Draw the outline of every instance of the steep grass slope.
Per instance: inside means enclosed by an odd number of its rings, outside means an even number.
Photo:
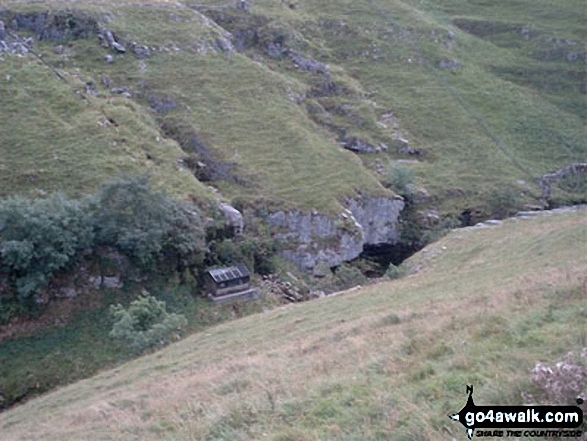
[[[155,148],[154,138],[178,141],[191,167],[200,162],[215,170],[211,183],[229,199],[335,212],[346,198],[358,194],[384,194],[380,172],[390,160],[409,159],[418,177],[418,185],[426,188],[435,207],[448,214],[478,208],[488,212],[492,194],[514,191],[518,205],[537,201],[539,176],[587,158],[585,79],[585,12],[581,1],[508,2],[496,4],[427,0],[294,1],[255,0],[250,11],[239,11],[232,2],[213,0],[175,2],[133,0],[117,2],[3,2],[4,18],[22,12],[60,11],[94,19],[102,29],[112,30],[128,50],[134,42],[149,49],[150,56],[135,56],[130,49],[123,56],[101,46],[96,38],[37,42],[34,48],[47,65],[78,83],[73,87],[82,90],[90,82],[101,106],[132,107],[150,129],[137,129],[130,120],[117,120],[118,130],[130,132],[124,138],[130,157],[111,159],[111,144],[98,124],[81,123],[81,107],[49,70],[23,79],[22,66],[31,66],[31,73],[42,68],[33,57],[0,62],[0,73],[14,77],[9,87],[23,91],[48,87],[50,100],[59,110],[46,114],[50,106],[38,92],[18,100],[12,95],[0,94],[4,122],[14,128],[0,138],[5,183],[3,193],[25,192],[40,187],[71,190],[82,182],[102,181],[108,175],[153,167],[142,156],[145,149]],[[44,133],[50,133],[59,148],[73,149],[67,173],[51,162],[35,165],[35,160],[49,155]],[[177,144],[170,155],[151,154],[168,181],[192,181],[176,176]],[[340,146],[363,144],[389,151],[357,157]],[[24,157],[11,154],[23,139],[27,139]],[[409,140],[410,149],[397,152],[397,137]],[[90,156],[89,145],[104,155]],[[103,58],[112,54],[114,62],[108,65]],[[89,169],[81,177],[81,163]],[[129,99],[119,95],[123,91],[130,93]],[[37,114],[26,107],[44,110]]]
[[[164,350],[34,400],[0,415],[0,430],[5,440],[122,440],[223,440],[274,440],[361,439],[426,440],[464,437],[462,427],[446,418],[448,413],[462,408],[466,383],[475,385],[477,403],[520,404],[520,392],[530,390],[529,375],[536,361],[553,362],[569,351],[587,346],[587,296],[585,275],[587,268],[587,217],[585,211],[529,220],[510,220],[498,227],[456,230],[410,259],[409,265],[417,272],[409,277],[329,299],[292,306],[228,323],[191,337]]]
[[[154,120],[144,109],[128,100],[116,97],[109,99],[78,95],[74,91],[83,90],[84,84],[74,74],[65,76],[63,81],[37,59],[30,56],[26,58],[7,57],[0,64],[3,85],[0,89],[0,123],[3,128],[0,134],[0,197],[15,194],[30,196],[59,191],[78,197],[93,191],[106,180],[122,175],[150,174],[154,183],[172,194],[183,197],[189,196],[202,201],[210,197],[207,189],[178,162],[185,155],[177,143],[162,137]]]

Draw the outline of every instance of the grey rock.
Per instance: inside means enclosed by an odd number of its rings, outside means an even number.
[[[95,96],[97,93],[96,84],[92,81],[88,82],[87,82],[85,86],[85,90],[87,94]]]
[[[439,64],[439,68],[442,69],[449,69],[454,70],[462,68],[462,64],[457,60],[442,60]]]
[[[108,30],[104,32],[104,36],[108,45],[111,46],[115,41],[114,35],[110,30],[109,32]]]
[[[90,283],[94,285],[94,287],[98,288],[100,287],[113,289],[118,288],[123,288],[123,283],[119,276],[103,277],[97,277],[91,277],[88,279]]]
[[[149,98],[149,102],[152,108],[158,113],[163,114],[168,113],[177,109],[177,104],[172,97],[168,96],[164,96],[150,95]]]
[[[578,175],[587,175],[587,162],[583,163],[578,163],[572,164],[557,171],[553,173],[547,174],[542,177],[540,185],[542,192],[542,200],[545,201],[551,198],[552,194],[551,186],[556,183],[569,176]]]
[[[396,244],[399,240],[399,234],[397,222],[401,211],[404,207],[404,203],[403,198],[399,197],[369,197],[361,199],[352,199],[348,202],[348,206],[354,217],[361,226],[363,230],[365,244],[373,245],[380,244]]]
[[[138,45],[134,42],[131,46],[131,51],[140,59],[148,58],[152,56],[152,53],[150,49],[146,46],[142,45]]]
[[[586,54],[584,54],[580,51],[571,51],[566,54],[565,57],[567,61],[573,63],[580,60],[581,59],[583,59]]]
[[[215,43],[215,47],[219,49],[221,52],[228,53],[233,53],[235,50],[230,40],[231,39],[224,37],[226,38],[220,38],[216,39]]]
[[[419,156],[423,154],[420,150],[410,147],[409,141],[403,138],[399,138],[392,141],[392,146],[396,148],[397,153],[405,155],[415,156]]]
[[[110,91],[111,93],[116,94],[122,95],[122,94],[130,92],[128,91],[130,90],[126,87],[115,87],[117,88],[112,88]]]
[[[319,263],[324,266],[333,267],[357,257],[362,253],[365,244],[393,244],[399,242],[398,217],[404,206],[403,199],[391,197],[366,197],[359,199],[352,199],[348,201],[349,210],[337,220],[316,212],[307,214],[296,211],[288,212],[280,211],[273,213],[268,217],[268,221],[274,231],[274,237],[286,247],[281,253],[282,257],[292,262],[302,270],[312,272]]]
[[[250,0],[236,0],[236,8],[241,11],[245,12],[249,12],[253,6],[252,1]]]
[[[238,235],[242,234],[244,227],[244,221],[241,212],[236,209],[228,204],[222,203],[219,207],[224,216],[226,224],[233,229],[234,233]]]
[[[72,299],[78,296],[78,293],[76,289],[71,287],[62,287],[57,291],[56,296],[59,298]]]
[[[274,58],[279,58],[284,54],[285,50],[281,45],[273,42],[270,42],[267,48],[267,53],[269,57]]]
[[[112,84],[112,80],[107,76],[103,76],[102,79],[102,84],[106,87],[110,87]]]
[[[6,31],[5,26],[3,21],[0,21],[0,40],[4,40],[6,37]]]
[[[330,72],[329,66],[323,63],[310,59],[304,57],[298,53],[292,50],[288,50],[287,53],[293,62],[296,68],[300,70],[315,73],[324,75],[328,76]]]
[[[440,221],[440,216],[437,210],[433,209],[429,209],[431,210],[421,211],[418,212],[419,218],[417,223],[421,226],[426,227],[433,227],[437,225]]]
[[[450,30],[447,33],[447,38],[450,40],[454,40],[456,37],[456,35],[454,31]]]
[[[12,16],[11,27],[14,31],[29,31],[35,33],[39,40],[54,41],[62,41],[67,38],[91,38],[96,34],[98,27],[96,20],[83,14],[69,11],[59,11],[55,12],[35,12],[17,13]]]
[[[112,55],[108,54],[105,57],[106,62],[109,64],[115,63],[114,62],[114,57]]]
[[[412,200],[414,204],[425,204],[431,202],[432,198],[426,188],[416,188],[412,193]]]
[[[106,288],[122,288],[123,284],[120,278],[116,276],[112,276],[114,277],[104,277],[102,286]]]
[[[345,148],[359,154],[370,154],[377,153],[381,152],[381,147],[373,145],[365,141],[355,137],[344,139],[343,144],[344,148]]]
[[[101,35],[101,40],[103,46],[111,48],[115,50],[119,53],[126,53],[126,48],[117,41],[113,32],[108,30],[104,30]]]
[[[126,50],[122,45],[117,42],[113,42],[112,45],[113,48],[119,53],[125,53],[126,51]]]
[[[485,221],[485,224],[492,226],[498,226],[503,225],[503,221],[497,220],[489,220]]]

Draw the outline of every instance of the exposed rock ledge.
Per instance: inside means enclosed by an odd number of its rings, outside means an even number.
[[[387,244],[396,244],[399,240],[398,217],[404,206],[403,198],[398,197],[369,197],[349,200],[347,204],[348,209],[339,215],[338,220],[316,212],[307,214],[297,211],[288,212],[280,211],[271,214],[268,219],[278,241],[291,245],[280,254],[304,271],[312,271],[318,264],[323,262],[332,267],[355,258],[362,253],[364,245]]]

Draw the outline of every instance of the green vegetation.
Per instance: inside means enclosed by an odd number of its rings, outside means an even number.
[[[121,175],[133,176],[150,173],[155,186],[173,195],[207,201],[210,197],[207,189],[185,170],[178,169],[178,161],[184,154],[176,143],[163,137],[153,119],[145,110],[130,100],[120,97],[97,98],[87,95],[84,102],[74,92],[84,90],[84,84],[76,75],[66,75],[66,82],[61,80],[43,64],[31,57],[24,58],[6,57],[0,64],[3,85],[0,91],[0,124],[11,130],[3,130],[0,136],[0,196],[17,195],[31,197],[61,191],[68,196],[77,198],[96,191],[103,183]]]
[[[337,212],[346,198],[358,194],[387,194],[378,182],[377,163],[406,158],[406,153],[397,153],[394,141],[399,136],[408,139],[415,163],[407,165],[415,174],[418,186],[428,190],[442,214],[458,214],[465,209],[479,209],[489,216],[491,192],[515,191],[517,207],[538,201],[540,176],[586,157],[584,75],[581,51],[585,41],[580,0],[567,1],[563,7],[549,0],[473,6],[462,0],[391,1],[367,0],[332,5],[323,1],[297,1],[294,6],[270,0],[257,0],[248,14],[220,0],[190,1],[171,6],[160,1],[147,5],[138,0],[98,4],[76,3],[68,6],[72,12],[96,19],[101,27],[113,30],[122,43],[148,45],[152,56],[138,60],[130,50],[107,65],[103,58],[110,52],[92,39],[38,42],[34,49],[43,59],[6,57],[1,72],[12,77],[0,94],[4,132],[0,139],[3,194],[61,190],[69,194],[89,192],[118,173],[153,172],[156,186],[176,196],[209,199],[210,193],[185,165],[203,162],[208,168],[195,173],[221,190],[225,198]],[[387,152],[359,157],[340,146],[353,140],[391,149]],[[297,69],[289,51],[329,66],[328,74]],[[13,3],[4,7],[9,11],[60,11],[60,4],[48,1],[29,5]],[[573,185],[563,200],[582,200]],[[239,52],[231,52],[226,39],[227,30]],[[129,99],[111,89],[128,90]],[[63,51],[54,51],[55,44],[63,43]],[[74,91],[85,93],[85,104]],[[83,92],[90,82],[94,93]]]
[[[21,330],[18,321],[14,326],[3,331],[0,351],[0,409],[22,402],[66,384],[88,378],[105,369],[117,366],[136,357],[136,353],[121,341],[109,337],[113,324],[109,308],[113,304],[129,305],[142,291],[142,286],[130,285],[121,290],[105,289],[93,290],[81,297],[62,303],[51,304],[31,327],[25,325]],[[194,295],[193,290],[187,286],[175,287],[165,283],[150,283],[149,287],[157,291],[159,300],[165,301],[168,311],[185,316],[189,322],[182,332],[189,334],[222,322],[257,312],[271,305],[267,303],[239,305],[237,309],[230,307],[222,308],[212,305],[206,300]]]
[[[24,311],[30,313],[38,309],[40,303],[47,303],[41,299],[41,290],[47,287],[55,275],[71,270],[80,263],[82,252],[98,255],[99,247],[110,247],[130,258],[138,269],[144,271],[158,271],[167,275],[180,274],[189,271],[195,276],[203,264],[205,252],[204,233],[197,209],[191,204],[179,201],[154,191],[146,178],[118,179],[104,185],[96,196],[80,201],[70,201],[61,196],[56,196],[50,199],[29,201],[21,198],[10,198],[0,202],[0,316],[2,323]]]
[[[120,180],[104,185],[91,208],[93,215],[98,245],[112,246],[131,258],[142,270],[152,270],[163,265],[172,271],[182,272],[187,269],[193,270],[202,264],[205,249],[203,228],[197,208],[190,204],[175,200],[161,193],[154,192],[146,178],[129,180]]]
[[[139,353],[151,348],[168,344],[173,340],[179,340],[181,329],[187,325],[187,319],[183,315],[167,312],[165,301],[159,301],[145,290],[144,292],[126,308],[122,304],[111,305],[110,309],[114,322],[110,336],[121,341]]]
[[[385,273],[385,276],[392,280],[398,279],[406,275],[407,272],[405,268],[401,266],[396,266],[392,264],[390,264],[388,269]]]
[[[522,392],[534,393],[532,370],[538,362],[553,364],[570,351],[578,353],[587,345],[585,274],[587,263],[584,247],[587,232],[584,212],[508,222],[495,228],[456,230],[406,262],[413,272],[410,276],[333,298],[296,305],[226,323],[187,338],[160,351],[24,404],[0,415],[0,426],[5,440],[40,438],[48,440],[78,439],[98,430],[102,439],[117,439],[135,436],[144,439],[302,439],[436,439],[462,436],[462,427],[449,421],[446,414],[462,408],[466,384],[475,384],[477,403],[522,404]]]
[[[386,185],[398,194],[407,199],[412,196],[413,188],[415,181],[415,177],[414,173],[411,169],[396,163],[391,163],[388,168],[387,175],[385,181]]]
[[[448,232],[452,227],[541,205],[540,177],[587,158],[584,0],[506,0],[498,3],[461,0],[254,0],[250,12],[239,10],[231,0],[131,0],[91,2],[21,1],[3,2],[0,17],[9,30],[15,13],[67,15],[60,23],[72,29],[90,24],[90,38],[37,39],[27,57],[0,53],[0,219],[0,324],[25,314],[37,314],[39,322],[13,320],[13,326],[0,328],[0,406],[10,405],[80,379],[87,379],[0,414],[2,439],[85,439],[89,433],[105,439],[207,439],[340,440],[369,439],[420,440],[456,437],[460,428],[445,417],[461,407],[465,384],[475,383],[478,402],[521,403],[523,393],[538,393],[530,372],[537,362],[551,364],[587,346],[585,274],[585,213],[507,222],[499,227]],[[388,269],[390,281],[349,294],[260,314],[265,303],[216,309],[195,298],[199,268],[243,261],[258,274],[288,271],[275,255],[279,248],[264,222],[277,209],[339,214],[350,197],[397,193],[406,197],[401,240],[404,251],[437,241],[402,265]],[[103,270],[99,247],[117,250],[145,274],[164,279],[159,290],[151,279],[130,280],[121,291],[90,287],[76,299],[41,306],[50,279],[76,276],[76,265],[84,259]],[[258,315],[218,326],[120,367],[149,345],[174,338],[151,332],[151,322],[137,329],[131,311],[147,308],[157,319],[176,318],[157,330],[176,329],[186,317],[185,334],[256,311]],[[352,262],[335,269],[320,266],[306,288],[342,289],[366,282],[365,273],[378,273],[370,262]],[[586,202],[586,178],[577,174],[553,186],[551,205]],[[210,206],[219,201],[228,201],[246,215],[246,237],[233,238]],[[111,30],[126,53],[101,46],[96,30]],[[119,321],[114,332],[127,343],[112,338],[111,304]],[[132,303],[145,287],[158,296]],[[148,175],[152,190],[145,180],[120,177]],[[337,221],[349,233],[352,222]],[[18,35],[34,36],[30,26]]]
[[[28,201],[21,198],[11,198],[0,202],[0,273],[1,271],[0,284],[8,286],[1,291],[0,304],[0,311],[6,298],[4,291],[12,288],[14,294],[22,304],[29,308],[34,307],[36,299],[34,295],[47,285],[56,272],[71,268],[79,254],[93,244],[94,236],[92,221],[83,205],[75,201],[69,201],[59,195],[47,200]]]

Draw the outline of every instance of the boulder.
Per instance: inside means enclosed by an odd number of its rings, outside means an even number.
[[[287,53],[293,62],[296,68],[300,70],[324,75],[328,76],[330,72],[329,66],[323,63],[310,59],[304,57],[298,53],[292,50],[288,50]]]
[[[152,54],[150,49],[146,46],[142,45],[139,45],[133,42],[131,45],[131,51],[135,54],[137,58],[142,59],[151,57]]]
[[[0,23],[0,40],[4,40],[6,37],[6,32],[4,23],[1,20]]]
[[[241,11],[246,12],[250,11],[253,5],[251,0],[236,0],[236,8]]]
[[[422,155],[422,151],[415,149],[410,147],[409,141],[403,138],[398,138],[392,141],[392,145],[396,148],[397,153],[405,155],[418,156]]]
[[[126,50],[122,45],[117,42],[113,42],[112,45],[113,48],[119,53],[125,53],[126,51]]]
[[[272,42],[270,42],[267,48],[267,53],[270,58],[279,58],[283,55],[284,51],[283,47],[280,45],[276,43]]]
[[[228,204],[222,203],[219,207],[224,216],[226,224],[231,228],[236,235],[242,234],[244,227],[244,221],[241,212],[236,209]]]
[[[344,139],[343,144],[344,148],[359,154],[372,154],[381,152],[381,146],[375,146],[365,141],[355,137]]]
[[[58,298],[72,299],[78,296],[78,293],[76,289],[71,287],[63,287],[58,290],[58,291],[56,295]]]

